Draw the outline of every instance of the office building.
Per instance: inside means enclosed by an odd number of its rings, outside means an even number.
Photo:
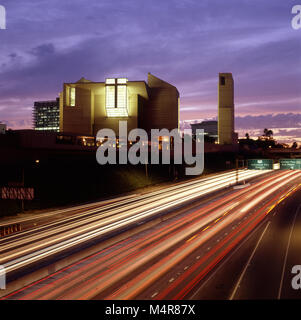
[[[218,122],[216,121],[202,121],[201,123],[197,123],[191,124],[192,134],[194,137],[197,129],[201,129],[204,130],[204,134],[205,138],[206,136],[211,138],[215,140],[217,140],[218,136]]]
[[[33,117],[34,127],[35,130],[46,131],[59,131],[60,115],[59,102],[59,98],[55,99],[57,100],[47,101],[38,101],[34,103]]]
[[[7,129],[7,128],[6,124],[0,122],[0,134],[5,134]]]
[[[84,135],[96,135],[99,130],[105,128],[112,129],[118,136],[119,120],[127,121],[128,131],[137,128],[142,128],[148,132],[152,129],[161,129],[165,128],[169,130],[178,128],[179,124],[179,93],[176,87],[160,79],[149,73],[147,82],[143,81],[130,81],[126,78],[108,78],[103,82],[93,82],[83,78],[75,83],[65,83],[62,91],[60,95],[60,131],[65,132],[78,133]]]

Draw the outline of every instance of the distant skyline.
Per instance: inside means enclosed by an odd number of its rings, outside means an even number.
[[[253,116],[249,115],[240,117],[238,115],[235,119],[235,129],[238,133],[240,137],[244,137],[247,132],[251,138],[256,138],[261,135],[262,135],[265,128],[271,129],[274,134],[274,138],[279,142],[291,143],[295,141],[301,144],[301,113],[296,114],[296,113],[280,113],[275,115],[271,114]],[[196,119],[194,120],[187,120],[181,121],[181,129],[189,129],[192,122],[200,122],[205,119]],[[210,119],[213,120],[217,120],[217,116]]]
[[[237,116],[259,116],[275,114],[301,113],[301,30],[293,30],[291,26],[291,9],[298,1],[229,0],[225,1],[209,0],[123,1],[92,0],[88,1],[30,0],[16,1],[0,0],[7,10],[7,30],[0,30],[0,121],[7,121],[14,128],[25,128],[31,125],[33,102],[37,100],[47,100],[56,98],[64,82],[75,82],[83,76],[94,81],[102,81],[107,77],[125,76],[132,80],[145,80],[145,73],[150,72],[176,86],[181,94],[181,120],[190,119],[203,119],[217,116],[217,81],[219,72],[232,72],[235,83],[235,103]]]

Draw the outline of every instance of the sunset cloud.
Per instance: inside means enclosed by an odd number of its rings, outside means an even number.
[[[7,30],[0,32],[0,121],[5,120],[17,127],[19,119],[29,124],[31,120],[31,109],[35,100],[55,99],[62,88],[63,82],[75,82],[83,76],[94,81],[102,81],[107,77],[122,76],[126,75],[130,80],[145,80],[148,71],[177,86],[181,96],[181,119],[212,117],[217,116],[217,77],[219,72],[232,72],[235,80],[235,103],[237,116],[258,115],[277,113],[300,112],[301,106],[301,51],[300,32],[292,29],[290,25],[293,1],[276,0],[271,2],[239,0],[230,0],[225,2],[214,0],[196,1],[198,0],[139,1],[129,0],[103,1],[93,0],[88,2],[80,0],[67,1],[25,0],[21,2],[2,0],[7,9]]]

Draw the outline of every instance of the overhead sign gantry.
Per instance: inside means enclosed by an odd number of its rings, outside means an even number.
[[[248,162],[248,169],[253,170],[272,170],[273,168],[273,160],[271,159],[249,159]]]
[[[301,169],[301,159],[281,159],[279,160],[280,164],[280,169],[285,170],[296,170]]]

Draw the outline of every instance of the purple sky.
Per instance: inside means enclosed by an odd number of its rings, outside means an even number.
[[[236,116],[259,115],[282,113],[301,113],[301,30],[293,30],[291,26],[291,10],[293,5],[301,4],[301,0],[294,1],[286,0],[147,0],[0,0],[7,10],[7,30],[0,30],[0,121],[8,121],[11,127],[30,127],[33,101],[38,100],[54,99],[61,90],[63,82],[75,82],[83,76],[93,81],[102,81],[107,77],[126,76],[131,80],[146,80],[147,71],[175,85],[179,90],[181,97],[181,119],[198,119],[217,116],[217,77],[219,72],[232,72],[235,80],[235,90]]]

